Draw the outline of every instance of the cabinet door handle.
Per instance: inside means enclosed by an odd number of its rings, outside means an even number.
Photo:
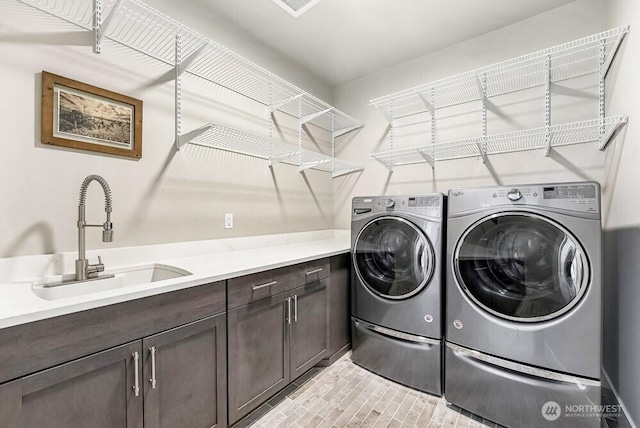
[[[139,355],[138,351],[133,353],[134,365],[134,384],[133,388],[135,397],[138,397],[140,393],[139,376]]]
[[[287,318],[288,324],[291,324],[291,298],[289,297],[286,299],[287,303]]]
[[[273,281],[259,285],[254,285],[252,286],[252,290],[255,291],[263,288],[272,286],[277,284],[277,281]]]
[[[155,389],[157,384],[156,373],[156,355],[157,349],[154,345],[153,346],[149,348],[149,350],[151,354],[151,376],[150,380],[152,388],[153,389]]]
[[[298,302],[297,295],[295,295],[293,296],[294,302],[294,321],[297,322],[298,320],[298,307],[297,300]]]
[[[321,272],[324,269],[322,268],[317,268],[319,269],[316,269],[306,272],[307,277],[309,275],[310,275]]]

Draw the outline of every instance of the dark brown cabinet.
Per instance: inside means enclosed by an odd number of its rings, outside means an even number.
[[[291,292],[292,315],[291,326],[291,356],[290,360],[291,374],[291,381],[295,380],[321,360],[326,355],[329,344],[329,328],[328,324],[329,318],[328,290],[329,278],[295,289]]]
[[[351,341],[350,314],[350,285],[351,261],[350,254],[346,253],[331,257],[330,262],[330,273],[331,282],[329,288],[329,335],[330,339],[328,352],[325,358],[319,365],[327,366],[332,364],[350,349]]]
[[[325,279],[231,310],[228,314],[228,377],[229,423],[233,424],[256,408],[299,376],[312,367],[325,356],[329,341],[328,322],[328,288],[329,279]]]
[[[0,386],[0,415],[3,428],[58,428],[81,427],[104,428],[143,428],[143,406],[141,360],[141,341],[124,345],[40,372]]]
[[[226,405],[226,299],[226,287],[223,281],[75,313],[0,330],[0,339],[9,338],[12,342],[0,342],[0,380],[10,380],[0,386],[0,427],[5,428],[73,428],[77,427],[106,428],[221,428],[227,426]]]
[[[246,415],[288,384],[290,379],[289,364],[289,331],[288,318],[290,307],[289,293],[283,293],[228,311],[228,379],[229,423],[232,424]]]
[[[81,427],[104,428],[219,428],[227,427],[226,406],[226,317],[224,313],[82,358],[5,384],[0,386],[0,417],[2,428],[60,428]]]
[[[218,428],[226,426],[226,320],[223,314],[180,327],[143,339],[142,346],[144,357],[144,424],[146,428]]]

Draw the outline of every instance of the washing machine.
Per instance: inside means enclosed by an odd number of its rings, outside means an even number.
[[[352,358],[355,363],[375,373],[415,389],[438,395],[442,395],[442,277],[442,258],[444,250],[444,218],[445,198],[441,193],[417,196],[357,197],[352,200],[352,227],[351,231],[352,269]]]
[[[602,305],[601,227],[600,188],[597,182],[572,183],[457,189],[449,191],[447,221],[445,387],[447,401],[504,426],[599,427],[601,347]]]

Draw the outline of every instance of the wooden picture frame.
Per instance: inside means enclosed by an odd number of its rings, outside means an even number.
[[[142,101],[120,94],[50,73],[42,71],[42,127],[41,131],[42,143],[127,157],[142,158]]]

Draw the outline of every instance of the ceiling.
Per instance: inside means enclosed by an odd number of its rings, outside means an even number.
[[[294,18],[271,0],[206,0],[206,7],[213,13],[229,21],[271,48],[279,52],[313,73],[330,86],[338,85],[500,28],[574,1],[570,0],[323,0],[298,18]]]

